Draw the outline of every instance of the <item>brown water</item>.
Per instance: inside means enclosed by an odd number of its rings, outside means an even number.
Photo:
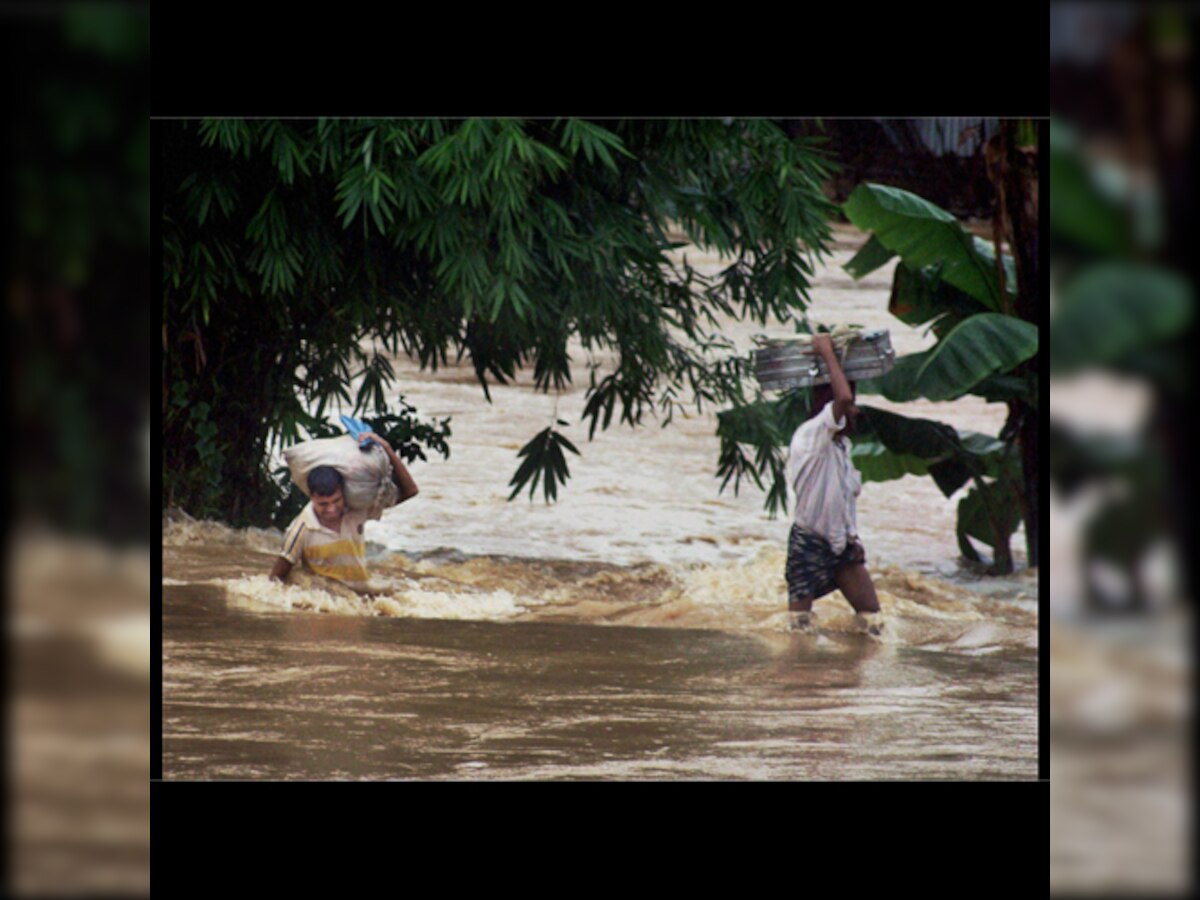
[[[427,416],[453,416],[452,456],[411,466],[422,493],[367,527],[372,578],[381,596],[368,603],[305,578],[288,587],[267,582],[280,534],[182,519],[163,522],[163,776],[168,779],[1028,779],[1037,778],[1037,572],[988,579],[959,567],[953,528],[957,498],[947,501],[927,478],[865,485],[858,518],[889,627],[879,639],[855,633],[849,607],[838,594],[818,601],[819,632],[805,637],[787,631],[783,569],[788,518],[768,519],[760,491],[717,494],[715,416],[709,411],[678,419],[669,427],[613,428],[588,443],[585,425],[566,429],[584,455],[570,460],[572,478],[555,506],[504,499],[519,447],[556,417],[578,423],[591,358],[576,348],[576,386],[560,395],[536,393],[527,377],[493,391],[494,405],[486,405],[467,365],[427,373],[397,359],[401,392]],[[812,314],[818,319],[890,328],[899,354],[927,347],[931,339],[886,314],[890,270],[855,284],[839,269],[866,237],[846,228],[833,259],[819,270]],[[1004,421],[1004,408],[970,398],[951,404],[916,404],[902,410],[995,435]],[[730,323],[727,333],[747,350],[755,333],[785,337],[791,329]]]
[[[170,778],[587,778],[800,779],[1031,778],[1036,776],[1036,649],[1031,643],[1036,615],[1020,603],[977,597],[899,572],[879,577],[891,632],[879,640],[854,633],[848,607],[835,598],[817,602],[821,628],[815,637],[786,632],[777,592],[758,588],[781,572],[781,560],[680,573],[653,566],[622,568],[585,563],[487,559],[413,564],[391,559],[376,563],[394,579],[411,570],[411,586],[369,604],[310,586],[271,586],[261,574],[202,584],[171,584],[164,588],[163,776]],[[211,548],[173,547],[172,557],[203,567]],[[241,555],[261,571],[270,555]],[[227,551],[212,567],[238,565]]]

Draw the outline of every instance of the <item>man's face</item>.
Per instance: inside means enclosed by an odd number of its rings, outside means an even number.
[[[340,526],[344,511],[343,489],[339,486],[333,494],[325,496],[314,494],[311,499],[318,519],[322,525],[335,529]]]

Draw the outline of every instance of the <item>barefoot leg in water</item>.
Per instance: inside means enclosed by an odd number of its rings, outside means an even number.
[[[839,589],[857,613],[875,613],[880,611],[879,601],[872,581],[865,565],[861,563],[853,563],[836,569],[835,579]]]

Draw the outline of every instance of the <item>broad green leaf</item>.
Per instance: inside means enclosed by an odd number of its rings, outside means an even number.
[[[860,435],[855,438],[852,454],[865,480],[886,480],[908,474],[931,475],[945,496],[950,497],[972,477],[979,475],[998,475],[1008,446],[1002,441],[976,432],[959,433],[945,423],[907,417],[869,407],[860,407],[866,419],[860,425]]]
[[[919,457],[893,453],[880,441],[871,439],[855,440],[851,453],[852,461],[860,472],[864,481],[886,481],[893,480],[909,475],[929,475],[929,467],[927,462]]]
[[[983,482],[982,493],[979,486],[973,487],[959,503],[958,512],[957,534],[960,548],[966,557],[979,562],[979,556],[970,543],[968,537],[976,539],[993,549],[997,557],[1006,552],[1012,535],[1020,525],[1021,513],[1019,502],[1011,484],[1007,481]]]
[[[1097,264],[1086,269],[1071,281],[1058,297],[1058,307],[1051,321],[1050,369],[1059,375],[1088,366],[1116,363],[1126,356],[1153,343],[1181,334],[1193,317],[1194,301],[1191,287],[1183,278],[1170,271],[1145,265],[1113,262]]]
[[[994,375],[985,379],[973,387],[969,393],[985,398],[989,402],[1002,402],[1019,401],[1037,409],[1039,404],[1037,372],[1023,376],[1017,375]]]
[[[990,457],[1003,452],[1008,445],[1001,439],[977,432],[959,432],[960,441],[965,450],[979,457]]]
[[[930,466],[930,474],[941,491],[948,499],[973,477],[982,476],[999,478],[1004,470],[1004,459],[1011,449],[1010,445],[996,438],[975,432],[959,432],[963,451],[953,459],[948,459]]]
[[[961,453],[962,446],[957,432],[949,425],[931,420],[907,417],[868,406],[859,406],[864,418],[860,427],[864,434],[872,436],[894,453],[906,456],[914,456],[934,463]]]
[[[971,464],[965,456],[960,456],[930,465],[929,473],[944,496],[949,498],[973,477],[978,472],[978,466]]]
[[[859,279],[884,265],[897,254],[882,244],[877,237],[872,236],[852,259],[842,267],[855,279]]]
[[[931,266],[924,270],[913,270],[902,263],[896,267],[891,295],[889,299],[889,312],[905,323],[914,327],[922,325],[940,316],[949,318],[955,324],[972,315],[988,311],[988,307],[940,277],[940,266]]]
[[[880,394],[892,402],[903,403],[917,399],[921,396],[916,386],[917,375],[927,360],[929,351],[898,357],[892,370],[877,378],[860,380],[857,384],[858,394]]]
[[[979,257],[984,261],[989,271],[994,273],[996,269],[995,258],[995,246],[993,242],[984,239],[976,235],[973,239],[974,248]],[[1018,288],[1015,261],[1009,253],[1003,253],[1003,259],[1005,270],[1005,286],[1008,294],[1015,296]]]
[[[993,374],[1006,372],[1038,353],[1038,330],[1036,325],[1008,316],[992,313],[986,313],[971,317],[958,325],[928,353],[924,363],[916,374],[915,385],[922,396],[935,401],[952,400],[962,395]]]
[[[943,279],[994,310],[1001,310],[1000,293],[994,272],[976,250],[975,240],[950,213],[914,194],[898,189],[875,184],[863,184],[855,189],[843,207],[848,218],[858,227],[873,232],[880,243],[900,256],[906,266],[918,270],[941,263]]]

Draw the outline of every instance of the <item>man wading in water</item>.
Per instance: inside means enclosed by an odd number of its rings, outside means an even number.
[[[365,562],[365,543],[362,530],[368,513],[346,509],[343,494],[343,478],[336,468],[319,465],[310,472],[307,481],[312,500],[292,522],[285,535],[282,550],[270,574],[271,579],[285,582],[293,566],[301,562],[314,573],[340,582],[361,594],[368,594],[369,583]],[[393,468],[393,479],[399,490],[396,506],[418,494],[418,488],[400,458],[384,439],[371,432],[360,436],[359,442],[373,440],[387,453]]]
[[[812,345],[825,362],[830,374],[830,384],[814,386],[810,418],[795,431],[789,446],[788,475],[796,493],[795,523],[790,532],[786,571],[788,607],[792,614],[792,629],[812,632],[816,624],[811,607],[815,600],[838,588],[855,610],[858,627],[872,634],[879,634],[883,625],[877,593],[865,565],[865,552],[856,532],[856,499],[861,490],[861,479],[850,458],[848,439],[860,414],[855,404],[854,386],[846,379],[828,334],[815,334]]]

